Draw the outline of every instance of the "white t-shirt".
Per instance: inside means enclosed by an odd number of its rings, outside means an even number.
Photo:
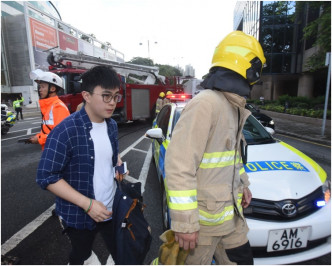
[[[92,129],[90,132],[94,145],[95,160],[94,165],[94,170],[93,183],[94,189],[95,199],[101,202],[106,206],[109,211],[112,211],[113,202],[116,189],[116,184],[114,179],[115,175],[114,169],[112,161],[113,151],[112,147],[107,131],[107,126],[105,121],[101,123],[96,123],[92,122]]]

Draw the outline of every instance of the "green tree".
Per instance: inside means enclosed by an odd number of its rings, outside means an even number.
[[[164,76],[167,77],[176,76],[180,76],[182,75],[180,71],[180,70],[175,67],[168,65],[158,64],[154,64],[152,60],[148,58],[139,57],[135,57],[128,62],[128,63],[140,65],[152,66],[156,66],[159,67],[159,74]]]
[[[156,66],[160,67],[159,68],[159,74],[165,76],[165,77],[180,76],[182,75],[180,71],[180,70],[175,67],[169,65],[165,65],[157,64]]]
[[[325,67],[325,59],[326,53],[331,51],[331,1],[313,1],[307,2],[305,1],[297,3],[301,9],[306,4],[310,12],[310,9],[316,10],[320,13],[318,18],[308,23],[306,27],[304,27],[303,31],[305,40],[312,38],[315,40],[313,46],[318,48],[318,51],[314,54],[307,60],[306,65],[311,71],[315,71],[324,67]]]
[[[128,63],[140,65],[150,66],[154,66],[154,64],[152,60],[148,58],[139,57],[135,57],[131,59]]]

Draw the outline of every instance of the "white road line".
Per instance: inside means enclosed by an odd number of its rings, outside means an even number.
[[[26,131],[26,129],[20,129],[22,130],[11,131],[7,134],[17,133],[16,132]],[[40,127],[34,127],[30,129],[36,129],[41,127],[39,126]]]
[[[28,224],[18,232],[15,234],[3,244],[1,246],[1,254],[4,255],[14,248],[24,239],[34,231],[50,217],[53,209],[55,208],[55,204],[53,204],[53,205],[38,217],[34,220]]]
[[[147,177],[149,170],[151,160],[152,156],[152,144],[150,144],[150,146],[142,168],[138,181],[142,183],[142,194],[144,193],[145,189],[145,185]]]
[[[1,254],[4,255],[10,251],[14,248],[24,239],[33,232],[40,226],[52,215],[52,211],[55,207],[55,203],[53,205],[38,217],[23,228],[9,239],[3,244],[1,246]],[[152,147],[151,143],[148,151],[138,180],[132,177],[128,176],[127,175],[126,179],[131,182],[142,182],[142,194],[145,189],[145,185],[147,177],[149,171],[150,163],[152,155]],[[122,157],[130,151],[134,149],[134,150],[138,150],[133,148],[146,137],[143,136],[135,142],[122,152],[120,155]],[[110,256],[108,260],[111,264]]]
[[[1,142],[4,141],[14,139],[25,137],[29,134],[25,134],[27,135],[22,135],[14,137],[3,139],[2,138]]]
[[[133,148],[132,149],[132,150],[144,153],[148,153],[149,152],[144,150]]]
[[[27,131],[26,135],[30,135],[31,134],[31,130],[33,129],[29,128]]]

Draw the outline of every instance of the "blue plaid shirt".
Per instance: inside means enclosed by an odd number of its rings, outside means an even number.
[[[93,184],[94,166],[94,147],[90,132],[92,128],[92,124],[84,108],[79,111],[74,113],[65,119],[51,131],[47,138],[45,146],[38,168],[36,182],[45,190],[49,184],[53,184],[62,179],[69,183],[73,188],[89,198],[95,199]],[[87,229],[92,230],[96,224],[90,216],[85,213],[83,209],[61,198],[56,197],[56,212],[62,219],[68,227],[72,227],[78,229]],[[112,161],[113,167],[116,165],[118,156],[118,130],[116,122],[112,119],[106,119],[109,136],[113,151],[113,156]]]

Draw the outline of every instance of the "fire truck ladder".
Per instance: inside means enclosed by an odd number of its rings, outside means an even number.
[[[128,78],[130,74],[147,77],[143,80],[142,80],[131,77],[130,78],[139,83],[144,84],[155,84],[156,80],[162,84],[165,84],[165,77],[159,74],[159,67],[152,67],[148,66],[131,64],[122,62],[118,62],[99,58],[91,56],[86,55],[80,52],[77,54],[72,54],[61,52],[55,52],[57,53],[50,52],[47,59],[49,64],[53,66],[66,66],[66,62],[70,61],[74,67],[88,69],[96,65],[104,65],[113,67],[117,73],[124,76]]]

